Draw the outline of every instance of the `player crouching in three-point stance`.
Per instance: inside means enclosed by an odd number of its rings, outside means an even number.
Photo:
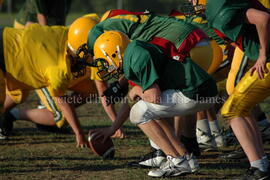
[[[98,74],[102,77],[119,77],[122,73],[126,79],[130,80],[138,85],[142,88],[142,100],[138,101],[132,108],[130,114],[130,121],[135,124],[154,142],[164,151],[167,156],[167,161],[159,169],[150,171],[148,175],[154,177],[171,176],[175,176],[195,171],[190,167],[197,168],[193,165],[197,160],[190,158],[184,146],[179,141],[170,127],[165,120],[158,123],[155,120],[168,117],[173,117],[177,115],[182,115],[191,114],[201,110],[208,109],[214,102],[214,98],[217,94],[217,89],[214,80],[188,57],[181,62],[173,60],[166,55],[158,46],[137,40],[130,42],[129,38],[123,33],[116,31],[108,31],[99,36],[95,42],[94,47],[94,53],[98,70]],[[98,132],[106,137],[114,133],[120,126],[123,122],[116,120],[111,127],[103,131]],[[206,101],[198,101],[195,99],[203,99]]]
[[[251,166],[241,179],[269,179],[268,168],[268,160],[263,150],[263,146],[260,131],[259,131],[255,120],[250,114],[250,109],[270,95],[270,76],[269,72],[270,65],[269,61],[270,53],[269,48],[270,38],[269,34],[270,30],[270,15],[267,11],[258,1],[240,0],[236,1],[232,0],[208,0],[206,6],[206,15],[210,25],[237,45],[251,59],[256,60],[255,65],[245,75],[237,85],[227,101],[224,105],[221,112],[224,117],[230,121],[230,124],[237,138],[249,159]]]
[[[77,146],[83,147],[87,144],[74,110],[72,108],[69,103],[64,100],[65,92],[71,80],[78,78],[84,75],[86,70],[86,61],[90,58],[84,49],[79,50],[83,56],[79,56],[73,53],[68,47],[68,28],[59,26],[48,27],[35,24],[25,29],[5,28],[1,29],[0,42],[0,93],[1,119],[0,123],[1,137],[3,140],[8,135],[10,126],[7,125],[10,123],[6,116],[8,108],[4,107],[4,103],[6,104],[8,100],[6,93],[6,87],[9,92],[8,96],[12,95],[12,92],[23,93],[30,90],[46,87],[57,103],[63,114],[76,135]]]

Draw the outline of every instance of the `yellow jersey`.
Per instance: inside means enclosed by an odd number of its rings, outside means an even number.
[[[72,77],[70,70],[70,64],[66,54],[68,28],[61,26],[43,26],[36,24],[34,24],[25,29],[5,28],[3,33],[4,49],[4,55],[6,70],[7,87],[10,91],[18,89],[38,89],[43,87],[47,87],[53,96],[59,96],[63,95]]]

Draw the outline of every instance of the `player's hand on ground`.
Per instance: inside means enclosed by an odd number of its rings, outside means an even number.
[[[105,142],[107,138],[112,137],[110,136],[114,135],[115,131],[110,127],[106,128],[98,129],[94,130],[95,135],[92,137],[95,139],[103,138],[102,139],[103,144]]]
[[[88,144],[85,138],[84,134],[76,134],[76,140],[77,144],[76,147],[81,148],[88,147]]]
[[[259,57],[256,62],[254,66],[252,67],[251,67],[250,71],[250,75],[252,76],[255,70],[257,72],[259,79],[263,79],[264,78],[264,74],[267,73],[268,73],[268,69],[266,67],[266,58],[262,57],[263,58]]]

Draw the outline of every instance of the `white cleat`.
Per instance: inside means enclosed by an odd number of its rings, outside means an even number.
[[[186,158],[191,169],[192,174],[193,173],[198,171],[199,169],[199,165],[198,161],[194,155],[192,154],[188,154],[190,155],[186,155]]]
[[[196,130],[197,141],[199,145],[199,146],[203,151],[207,151],[214,150],[218,147],[217,146],[215,142],[214,137],[210,134],[205,132],[198,128]]]
[[[215,143],[217,147],[222,147],[226,146],[226,144],[224,138],[221,133],[221,132],[212,131],[212,135],[214,139]]]
[[[177,176],[189,173],[191,173],[191,169],[188,162],[185,157],[180,157],[174,158],[170,156],[167,156],[167,161],[161,165],[159,169],[149,171],[148,176],[155,177],[164,177]]]

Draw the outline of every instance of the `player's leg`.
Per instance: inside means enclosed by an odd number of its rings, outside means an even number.
[[[190,154],[192,154],[196,156],[200,156],[200,150],[199,146],[197,142],[195,130],[196,128],[196,118],[192,115],[182,117],[180,116],[175,116],[174,119],[170,118],[166,118],[166,122],[170,122],[173,120],[176,121],[182,121],[180,122],[179,122],[177,128],[181,129],[182,133],[178,135],[177,136],[172,124],[168,123],[169,125],[169,131],[174,131],[173,135],[176,135],[177,139],[178,141],[179,137],[184,146]],[[157,146],[150,138],[149,140],[151,147],[151,152],[148,153],[142,156],[141,157],[138,161],[136,161],[129,163],[130,166],[141,167],[159,167],[163,162],[166,158],[166,156],[159,146]],[[197,170],[198,168],[198,164],[194,159],[188,158],[190,164],[191,164],[193,168],[192,167],[193,172]],[[162,123],[165,119],[163,120],[157,120],[157,122],[160,126],[162,129]],[[164,130],[164,132],[166,132],[166,128],[162,130]],[[174,126],[175,128],[175,123]]]
[[[222,114],[226,119],[230,119],[230,124],[237,138],[245,152],[251,164],[251,167],[254,167],[260,169],[260,171],[266,171],[268,165],[264,165],[264,156],[263,149],[262,145],[257,136],[259,135],[258,131],[255,125],[255,122],[249,114],[251,108],[264,99],[270,95],[268,90],[270,86],[270,81],[269,74],[266,74],[264,79],[259,80],[257,75],[250,76],[248,72],[236,87],[233,93],[229,98],[224,105],[222,109]],[[270,65],[267,62],[267,68],[269,69]]]
[[[6,96],[6,86],[4,77],[4,73],[0,67],[0,139],[7,139],[9,134],[8,129],[5,124],[5,120],[3,114],[4,116],[4,104]]]
[[[174,130],[170,124],[169,126],[168,120],[164,119],[165,120],[156,120],[156,121],[163,130],[166,135],[169,139],[175,150],[176,148],[177,152],[181,155],[182,154],[182,150],[185,149],[186,151],[185,156],[190,166],[192,172],[194,172],[198,170],[199,169],[199,165],[195,157],[194,157],[192,152],[188,151],[188,150],[184,144],[180,141],[179,142],[179,138],[176,135],[174,131]],[[189,128],[189,131],[191,131],[191,133],[195,134],[195,129],[196,127],[194,125],[192,126],[191,127],[189,122],[189,127],[185,127],[185,128]]]
[[[246,120],[249,124],[251,128],[252,134],[254,134],[256,139],[257,144],[258,142],[258,147],[263,147],[262,139],[260,131],[258,127],[257,121],[252,115],[250,116],[245,117]],[[264,148],[258,148],[258,150],[259,154],[263,156],[265,155],[263,149]]]
[[[217,147],[221,147],[225,145],[225,140],[224,140],[220,126],[215,112],[213,108],[213,107],[207,110],[206,111],[207,115],[207,119],[208,119],[211,132],[211,136],[212,135],[214,140]]]
[[[175,148],[173,144],[175,142],[173,141],[177,142],[177,140],[170,141],[172,140],[168,138],[168,136],[171,138],[176,137],[174,133],[167,127],[169,135],[152,119],[156,119],[156,117],[164,118],[165,117],[170,117],[178,115],[192,114],[193,113],[204,108],[209,109],[210,105],[206,103],[202,105],[200,103],[190,99],[184,96],[180,91],[169,90],[162,93],[162,98],[165,99],[160,101],[165,102],[169,102],[173,96],[173,101],[178,103],[167,103],[163,105],[154,104],[140,101],[133,106],[131,110],[130,117],[131,122],[138,125],[150,139],[154,141],[164,152],[169,157],[166,164],[166,165],[155,171],[150,171],[149,174],[150,176],[159,177],[164,175],[167,173],[172,175],[169,169],[167,169],[169,165],[172,167],[176,174],[172,174],[174,175],[181,174],[185,172],[190,171],[190,167],[184,155],[187,153],[187,150],[178,142]],[[177,162],[170,164],[172,161],[171,156],[175,159],[177,159]]]
[[[182,133],[182,129],[181,126],[182,128],[182,124],[183,122],[185,117],[177,116],[175,116],[174,119],[174,126],[175,134],[179,137],[180,137]]]
[[[5,90],[6,96],[4,106],[4,112],[3,117],[4,115],[3,121],[1,127],[6,133],[6,137],[10,136],[13,129],[13,122],[19,118],[19,112],[18,108],[14,107],[18,104],[19,104],[25,100],[28,95],[28,91],[24,91],[19,89],[12,91],[8,91],[7,89]]]
[[[269,103],[267,102],[269,101],[263,101],[265,102],[261,103],[254,108],[253,113],[256,120],[257,118],[257,124],[260,130],[262,136],[262,142],[265,143],[269,142],[270,140],[270,124],[269,120],[267,116],[268,116],[268,112],[267,105],[265,108],[264,105]]]
[[[156,121],[152,120],[142,124],[139,124],[138,127],[152,140],[161,148],[166,155],[167,156],[167,160],[159,169],[150,171],[148,174],[149,176],[154,177],[171,176],[175,176],[180,175],[186,173],[190,173],[191,171],[190,167],[184,155],[186,154],[185,148],[183,146],[179,154],[172,144],[169,138],[163,130],[158,124]]]
[[[199,111],[198,113],[197,111],[197,115],[196,132],[197,140],[199,144],[199,146],[202,150],[206,151],[215,149],[216,145],[213,136],[211,135],[211,131],[209,123],[207,116],[206,111]]]
[[[191,153],[197,157],[201,155],[201,154],[198,142],[197,143],[196,130],[196,122],[197,120],[195,116],[197,115],[193,114],[190,114],[192,115],[188,115],[181,117],[181,125],[180,123],[181,129],[181,135],[179,136],[178,137],[184,145],[188,152]]]
[[[36,109],[32,111],[28,112],[29,113],[24,115],[31,115],[31,117],[27,117],[34,122],[38,122],[38,114],[39,110],[44,116],[45,117],[47,112],[49,118],[45,119],[39,123],[37,123],[40,128],[46,130],[47,128],[50,132],[50,129],[54,129],[52,130],[58,129],[54,126],[58,126],[56,127],[61,128],[64,126],[66,122],[65,118],[62,113],[62,112],[58,106],[57,102],[55,102],[55,100],[51,95],[47,88],[42,88],[40,89],[35,91],[39,97],[42,103],[46,108],[47,109]]]
[[[29,121],[34,123],[37,124],[48,126],[55,126],[56,124],[54,120],[54,116],[52,112],[47,109],[23,109],[19,111],[19,115],[18,119],[23,120]]]
[[[43,90],[39,90],[39,94],[38,94],[45,107],[44,109],[19,109],[15,107],[14,106],[24,101],[24,99],[28,96],[29,92],[27,91],[7,91],[8,95],[5,102],[5,109],[10,109],[6,114],[9,120],[13,122],[17,120],[23,120],[32,122],[36,124],[45,130],[50,131],[54,131],[58,129],[56,126],[58,121],[58,126],[61,128],[65,121],[61,113],[56,105],[56,104],[51,96],[49,96],[49,92],[45,89]],[[43,128],[43,126],[45,127],[47,128]]]

